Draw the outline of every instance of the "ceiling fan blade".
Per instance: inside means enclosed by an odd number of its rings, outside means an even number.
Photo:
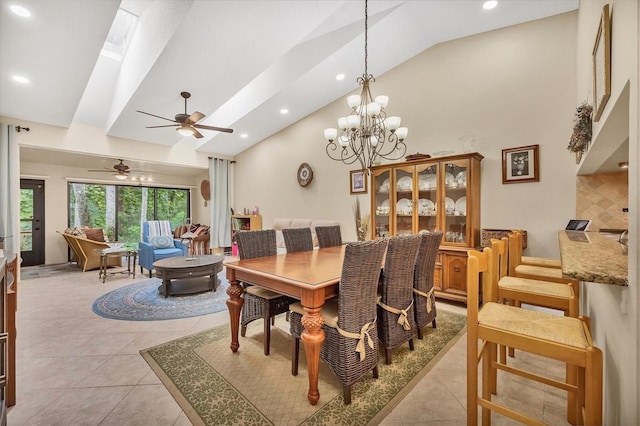
[[[107,172],[112,172],[114,171],[110,169],[106,169],[100,170],[101,169],[98,169],[94,170],[88,170],[88,172],[102,172],[109,173]]]
[[[199,121],[205,117],[205,115],[200,112],[197,111],[195,112],[189,116],[188,120],[193,124],[197,123]]]
[[[150,126],[145,127],[147,128],[156,128],[173,127],[178,127],[181,125],[179,124],[176,124],[172,125],[166,125]]]
[[[211,130],[228,133],[232,133],[234,129],[209,126],[205,125],[193,124],[193,127],[201,129]]]
[[[203,138],[203,135],[194,128],[193,129],[192,127],[193,133],[194,131],[193,136],[197,138]]]
[[[173,122],[175,122],[176,121],[168,118],[163,117],[153,114],[142,111],[137,110],[135,111],[146,115],[147,115],[151,116],[165,120]]]

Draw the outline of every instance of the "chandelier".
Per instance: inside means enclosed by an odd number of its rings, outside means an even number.
[[[397,116],[387,117],[385,109],[389,100],[388,96],[381,95],[374,98],[371,93],[370,84],[376,80],[367,70],[368,52],[368,19],[367,0],[365,0],[365,25],[364,74],[357,79],[358,84],[362,86],[361,94],[347,96],[347,102],[351,110],[349,115],[338,118],[338,128],[328,128],[324,130],[324,135],[327,141],[326,150],[327,154],[331,159],[348,164],[352,164],[359,160],[362,170],[368,170],[381,159],[396,160],[404,156],[407,148],[404,141],[408,133],[407,127],[400,127],[401,118]]]

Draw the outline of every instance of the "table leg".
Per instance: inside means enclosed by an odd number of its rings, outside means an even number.
[[[320,397],[318,386],[318,381],[320,353],[322,343],[325,339],[325,334],[322,328],[325,320],[321,313],[321,308],[310,308],[304,307],[305,314],[302,318],[302,323],[306,329],[302,333],[301,337],[305,347],[307,362],[307,366],[309,377],[309,384],[308,399],[312,405],[316,405]]]
[[[136,268],[137,252],[133,254],[133,270],[132,268],[133,273],[133,277],[135,280]]]
[[[230,316],[231,338],[231,343],[230,347],[233,352],[237,352],[239,348],[238,334],[239,330],[240,314],[244,301],[244,300],[241,296],[244,290],[240,283],[240,281],[236,280],[232,270],[227,270],[227,277],[230,284],[226,292],[229,298],[226,302]]]
[[[106,255],[102,255],[100,261],[100,269],[102,273],[102,281],[104,284],[106,280],[107,270],[107,257]]]
[[[126,258],[127,256],[127,276],[130,276],[131,274],[131,253],[127,253]]]
[[[163,279],[163,285],[164,297],[167,298],[169,294],[170,288],[170,279],[164,278]]]

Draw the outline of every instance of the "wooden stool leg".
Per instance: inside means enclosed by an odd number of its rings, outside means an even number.
[[[583,404],[584,383],[581,383],[580,376],[584,378],[584,371],[581,371],[582,375],[579,374],[578,367],[574,365],[566,364],[566,383],[578,387],[577,391],[568,390],[567,397],[567,422],[573,425],[577,425],[579,420],[581,417],[581,407]]]
[[[496,344],[487,341],[487,346],[482,358],[482,398],[490,402],[494,383],[493,384],[494,375],[493,377],[494,370],[491,366],[496,350]],[[491,412],[488,408],[482,407],[482,425],[491,425]]]
[[[585,416],[584,423],[591,425],[602,425],[602,419],[603,367],[603,357],[602,352],[599,348],[592,347],[587,352],[587,364],[585,374]]]

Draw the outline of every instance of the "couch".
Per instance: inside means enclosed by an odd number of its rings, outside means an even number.
[[[313,243],[314,247],[318,247],[317,237],[315,231],[315,226],[323,226],[340,225],[339,222],[331,220],[312,219],[300,218],[274,218],[273,229],[276,229],[276,242],[278,249],[286,249],[282,229],[289,228],[310,228],[312,233]]]
[[[188,248],[187,243],[173,238],[173,232],[171,231],[169,221],[149,221],[142,224],[142,237],[143,241],[140,241],[138,245],[139,254],[138,255],[141,272],[143,272],[143,268],[149,270],[149,277],[152,277],[153,265],[155,261],[172,257],[188,255]]]
[[[108,242],[88,238],[89,235],[93,238],[99,238],[100,233],[89,228],[78,228],[70,229],[70,228],[61,233],[70,248],[71,248],[73,255],[71,260],[76,262],[83,272],[90,270],[99,269],[100,265],[100,255],[99,250],[111,248]],[[107,257],[107,266],[122,266],[122,259],[119,257]],[[86,233],[89,229],[89,234]]]

